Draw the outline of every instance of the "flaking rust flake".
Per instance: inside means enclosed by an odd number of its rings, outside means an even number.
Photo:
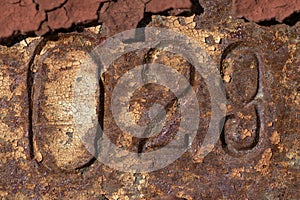
[[[75,97],[83,105],[88,94],[96,97],[88,106],[95,119],[102,121],[105,132],[116,145],[125,149],[139,153],[155,151],[174,138],[180,118],[179,107],[168,89],[153,85],[142,88],[134,94],[129,108],[138,123],[148,123],[153,117],[149,113],[149,107],[158,102],[168,108],[166,116],[168,120],[162,132],[146,140],[140,140],[122,132],[115,123],[109,107],[112,100],[112,91],[118,80],[125,72],[140,64],[156,62],[170,66],[187,78],[196,94],[201,110],[199,114],[199,131],[194,141],[186,140],[188,151],[173,163],[165,168],[150,173],[130,173],[120,172],[96,161],[91,153],[87,151],[81,142],[73,120],[75,111],[72,107],[76,82],[82,81],[82,76],[78,75],[78,66],[84,62],[92,49],[104,41],[98,34],[99,27],[84,30],[82,33],[62,33],[52,37],[26,39],[11,47],[0,46],[0,147],[0,165],[3,170],[0,175],[0,196],[9,199],[16,197],[25,199],[34,198],[48,199],[63,198],[98,199],[219,199],[223,198],[236,199],[295,199],[299,198],[299,145],[299,67],[300,61],[299,26],[289,27],[281,25],[263,28],[254,24],[228,18],[225,25],[208,29],[204,26],[196,29],[197,21],[194,16],[188,17],[170,17],[154,16],[148,26],[167,28],[185,35],[198,42],[216,64],[219,75],[223,80],[227,99],[227,110],[225,123],[218,140],[209,154],[199,160],[199,150],[208,127],[211,114],[209,91],[202,75],[194,71],[193,66],[181,55],[176,55],[161,48],[132,52],[122,56],[114,62],[101,78],[99,91],[91,91],[87,88],[81,88],[82,94]],[[81,130],[88,130],[93,124],[87,117]],[[98,139],[94,134],[87,137]]]

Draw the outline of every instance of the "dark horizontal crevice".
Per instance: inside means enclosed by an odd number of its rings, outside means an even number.
[[[14,35],[6,38],[0,38],[0,45],[2,45],[10,47],[19,42],[29,37],[36,37],[36,34],[34,32],[30,32],[25,35],[22,35],[18,32],[17,32],[13,34]]]
[[[294,13],[290,15],[291,16],[285,18],[282,22],[282,23],[278,21],[274,18],[273,18],[269,20],[266,20],[256,23],[262,26],[267,26],[267,27],[280,24],[285,24],[289,26],[293,26],[298,22],[300,21],[300,12],[294,12]]]
[[[79,32],[83,32],[84,29],[87,28],[99,25],[101,24],[97,21],[99,20],[93,20],[93,21],[86,23],[83,22],[78,24],[74,24],[69,28],[64,28],[58,29],[51,31],[44,35],[51,35],[61,33]]]
[[[289,25],[289,26],[293,26],[298,22],[300,21],[300,10],[299,12],[295,12],[291,15],[283,20],[283,23]]]
[[[257,23],[259,25],[263,26],[267,26],[267,27],[279,24],[281,23],[277,21],[276,22],[275,18],[273,18],[269,20],[265,20]]]
[[[44,35],[43,36],[55,35],[59,33],[64,33],[79,32],[83,32],[84,28],[87,28],[99,25],[98,19],[87,23],[83,22],[78,24],[74,24],[69,28],[63,28],[52,31],[50,31]],[[0,39],[0,45],[2,45],[10,47],[29,37],[37,37],[36,33],[33,31],[31,32],[25,34],[27,35],[22,35],[18,32],[14,33],[14,35],[9,37]]]

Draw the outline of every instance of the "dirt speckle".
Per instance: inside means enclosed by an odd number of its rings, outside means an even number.
[[[262,155],[261,158],[258,163],[254,168],[254,169],[264,175],[267,175],[265,174],[269,173],[269,169],[270,161],[272,156],[272,152],[271,148],[267,148]]]
[[[279,144],[280,142],[280,136],[278,132],[276,131],[274,131],[271,136],[270,139],[271,143],[274,144]]]

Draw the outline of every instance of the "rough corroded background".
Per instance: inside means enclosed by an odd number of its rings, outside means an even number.
[[[127,9],[141,6],[150,12],[159,12],[154,4],[139,1],[133,5],[132,1],[124,1],[103,2],[101,9],[97,5],[92,8],[100,11],[104,9],[102,17],[108,20],[101,26],[86,28],[80,32],[51,34],[44,37],[29,37],[10,47],[0,45],[0,197],[6,199],[190,199],[299,199],[300,182],[300,83],[299,79],[300,53],[299,23],[293,26],[282,24],[271,26],[260,26],[254,23],[232,17],[232,2],[228,0],[212,1],[200,1],[205,12],[200,15],[169,17],[159,15],[143,21],[149,26],[170,28],[195,39],[219,65],[220,75],[224,80],[228,102],[227,120],[223,131],[214,149],[203,159],[198,159],[199,149],[207,124],[209,103],[203,97],[207,98],[206,87],[200,75],[191,73],[191,66],[180,56],[147,49],[129,53],[117,59],[104,76],[100,93],[105,95],[104,99],[99,96],[99,102],[95,103],[106,131],[115,144],[133,151],[149,151],[157,148],[169,141],[176,126],[177,114],[172,115],[175,126],[170,126],[168,137],[161,139],[155,138],[145,141],[139,141],[123,133],[114,124],[109,108],[111,100],[111,92],[118,78],[128,70],[135,66],[145,62],[157,62],[172,66],[188,78],[194,75],[193,88],[202,88],[198,96],[203,108],[201,130],[189,150],[183,156],[167,167],[151,173],[124,173],[108,167],[96,161],[81,147],[70,119],[70,90],[74,86],[70,80],[74,79],[74,72],[88,53],[113,33],[132,27],[138,26],[137,21],[127,26],[113,22],[123,19],[123,13],[117,16],[121,5]],[[161,95],[160,103],[165,104],[173,95],[162,92],[164,88],[156,87],[150,92],[150,87],[139,90],[132,102],[132,109],[141,123],[147,123],[147,109],[155,100],[154,96]],[[71,5],[70,1],[62,2],[56,1],[50,6],[46,4],[21,1],[14,3],[20,9],[26,5],[35,10],[37,3],[40,11],[30,17],[40,17],[47,14],[50,20],[51,12],[58,12],[54,17]],[[144,12],[138,11],[124,16],[136,16],[140,21]],[[7,36],[21,27],[8,29]],[[44,21],[45,27],[52,27],[51,21]],[[143,100],[143,93],[148,94],[149,102]],[[183,8],[182,4],[178,3],[171,6]],[[66,19],[66,28],[73,24]],[[77,157],[73,155],[75,151],[82,153]],[[82,18],[74,12],[80,23]],[[88,13],[93,17],[98,19],[98,15]],[[168,10],[168,4],[160,8]],[[24,32],[37,31],[33,28]],[[13,13],[8,8],[6,13]]]

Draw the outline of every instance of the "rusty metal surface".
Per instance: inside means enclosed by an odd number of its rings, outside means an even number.
[[[129,110],[134,113],[138,123],[146,124],[153,119],[148,109],[157,102],[167,108],[167,125],[157,136],[145,139],[137,139],[123,132],[116,124],[110,108],[113,90],[119,78],[129,70],[144,63],[161,63],[172,67],[188,79],[196,92],[201,109],[199,115],[200,120],[198,134],[193,141],[187,141],[188,151],[167,167],[151,172],[133,173],[120,171],[109,167],[93,158],[86,150],[78,138],[72,119],[74,112],[70,106],[75,81],[80,81],[75,74],[78,67],[95,46],[102,45],[105,35],[99,34],[99,27],[86,29],[81,33],[71,33],[42,38],[29,38],[11,47],[0,46],[0,169],[0,196],[4,199],[193,199],[299,199],[300,179],[300,83],[299,79],[300,51],[299,24],[292,27],[281,25],[264,27],[231,18],[226,9],[220,11],[222,3],[211,5],[203,16],[191,17],[170,17],[154,16],[148,26],[171,29],[194,39],[207,52],[207,56],[214,60],[225,85],[227,101],[226,119],[219,138],[212,151],[202,159],[200,150],[209,123],[211,105],[207,87],[201,75],[193,70],[193,66],[182,56],[167,52],[161,48],[140,50],[124,54],[112,64],[102,77],[99,92],[85,94],[96,96],[93,109],[97,112],[104,131],[116,145],[132,152],[142,153],[156,150],[170,142],[177,130],[180,116],[174,95],[164,87],[154,84],[138,89],[131,100]],[[85,99],[84,92],[80,98],[83,103]]]

